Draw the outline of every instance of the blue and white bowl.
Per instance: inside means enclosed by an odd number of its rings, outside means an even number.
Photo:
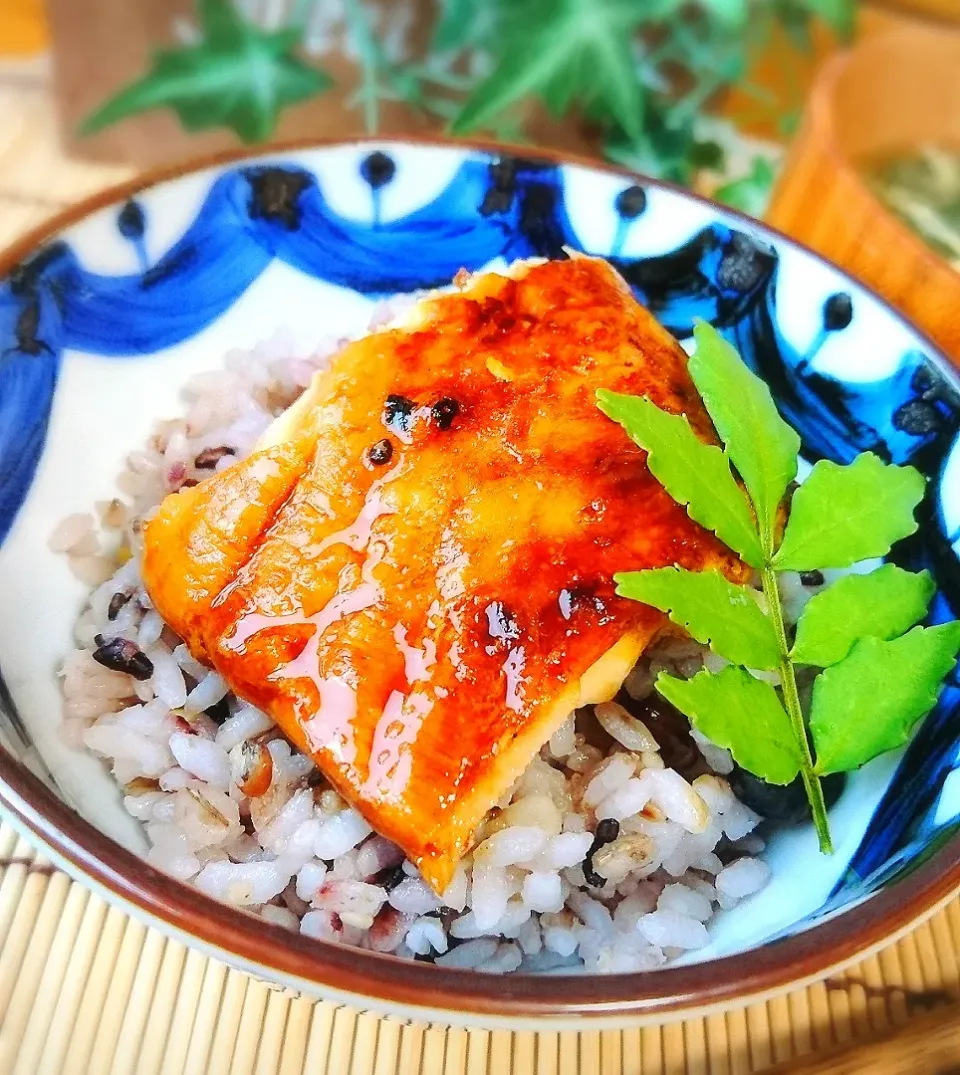
[[[801,433],[804,458],[848,461],[864,449],[920,468],[930,481],[918,533],[894,551],[898,564],[934,573],[939,587],[930,622],[954,618],[960,610],[960,390],[956,374],[913,327],[861,285],[779,234],[690,194],[610,169],[443,144],[350,143],[238,159],[120,189],[68,212],[4,257],[0,273],[0,800],[9,819],[70,873],[177,937],[266,978],[313,994],[422,1017],[504,1023],[565,1024],[571,1016],[616,1023],[746,1001],[815,977],[889,941],[960,888],[960,684],[955,673],[906,751],[879,759],[854,775],[832,818],[837,854],[821,857],[809,829],[783,830],[767,848],[774,879],[761,895],[719,918],[698,962],[640,975],[497,980],[308,940],[205,898],[143,864],[143,841],[105,767],[61,741],[57,673],[86,590],[46,544],[59,518],[114,495],[113,479],[127,451],[146,440],[154,420],[179,412],[178,389],[191,373],[216,365],[225,352],[271,336],[280,323],[336,335],[360,332],[380,298],[448,283],[458,269],[483,270],[527,256],[559,257],[566,247],[608,257],[667,329],[686,342],[698,317],[717,325],[770,386],[784,416]]]

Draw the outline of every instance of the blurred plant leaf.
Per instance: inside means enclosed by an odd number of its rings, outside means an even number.
[[[513,19],[523,16],[524,32],[508,39],[492,73],[477,86],[452,124],[452,133],[461,134],[489,126],[498,113],[534,95],[555,115],[562,115],[575,100],[583,109],[602,109],[609,122],[620,128],[628,138],[640,138],[643,120],[643,96],[635,68],[634,35],[645,18],[640,5],[629,0],[523,0],[514,4]]]
[[[440,0],[439,6],[440,14],[432,35],[430,47],[431,52],[458,51],[468,47],[477,47],[483,43],[484,36],[484,27],[494,22],[496,4],[486,0]]]
[[[301,27],[266,32],[244,20],[228,0],[198,0],[198,14],[202,37],[200,43],[156,51],[149,73],[123,89],[82,122],[80,133],[92,134],[133,115],[161,108],[173,109],[188,132],[226,126],[247,143],[263,141],[271,135],[285,106],[319,95],[332,87],[332,79],[323,71],[300,60],[294,53],[303,40]]]
[[[774,167],[768,159],[758,156],[753,159],[750,174],[724,184],[714,192],[715,199],[735,209],[753,216],[760,216],[764,211],[770,198],[775,177]]]
[[[856,9],[856,0],[802,0],[802,7],[811,14],[820,18],[843,40],[847,40],[852,36],[855,25]]]

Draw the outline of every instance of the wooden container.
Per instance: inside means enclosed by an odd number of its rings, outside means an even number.
[[[889,213],[870,191],[858,171],[856,162],[913,149],[927,142],[960,150],[960,30],[918,25],[865,41],[851,52],[830,59],[814,85],[800,131],[790,151],[767,216],[770,223],[814,248],[871,286],[921,326],[943,350],[960,363],[960,274]]]

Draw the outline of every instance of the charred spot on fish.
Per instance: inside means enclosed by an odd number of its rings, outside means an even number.
[[[117,215],[117,226],[120,233],[125,239],[136,240],[142,238],[145,230],[145,216],[142,206],[135,199],[131,199],[126,202]]]
[[[443,397],[434,403],[431,408],[431,414],[434,422],[439,430],[448,430],[460,412],[460,405],[456,400],[450,397]]]
[[[800,579],[803,586],[808,587],[819,587],[824,585],[825,579],[822,571],[814,569],[800,573]]]
[[[897,408],[892,417],[894,427],[900,431],[912,436],[923,436],[940,431],[943,425],[943,418],[934,404],[923,399],[909,401]]]
[[[382,151],[375,151],[367,156],[361,163],[360,172],[362,177],[372,189],[377,190],[392,181],[396,171],[396,165],[392,158]]]
[[[112,622],[116,619],[120,611],[129,601],[132,595],[129,592],[119,591],[112,595],[107,610],[107,619]]]
[[[723,290],[745,294],[754,290],[770,272],[774,262],[774,256],[771,251],[743,233],[734,232],[725,248],[716,272],[717,285]]]
[[[583,872],[587,883],[593,887],[602,888],[606,882],[606,878],[596,872],[593,868],[593,857],[598,850],[617,839],[620,831],[619,821],[611,818],[605,818],[598,822],[594,835],[593,841],[588,851],[583,864]]]
[[[565,620],[569,620],[575,612],[582,610],[591,610],[602,617],[607,611],[606,603],[601,597],[585,589],[570,586],[562,589],[558,597],[558,603],[561,615]]]
[[[92,655],[94,660],[101,665],[111,670],[128,674],[140,681],[148,680],[153,674],[154,667],[152,662],[135,642],[121,637],[105,639],[103,635],[97,635],[95,639],[97,646]]]
[[[828,332],[840,331],[848,327],[852,320],[853,314],[852,298],[847,292],[839,292],[830,296],[825,300],[822,313],[824,329]]]
[[[490,637],[498,641],[509,643],[517,640],[520,636],[520,628],[512,614],[501,602],[497,601],[488,605],[485,610],[487,621],[487,630]]]
[[[141,290],[149,290],[163,281],[183,271],[197,260],[198,252],[195,245],[187,244],[179,248],[175,249],[142,274],[140,284]]]
[[[303,172],[277,167],[245,171],[245,177],[250,185],[251,193],[248,209],[251,219],[261,219],[282,225],[289,231],[295,231],[300,227],[302,215],[300,200],[302,193],[311,184],[309,179]]]
[[[235,455],[235,448],[224,445],[222,446],[205,448],[194,458],[194,467],[197,469],[214,469],[221,459],[229,455]]]
[[[387,428],[399,433],[408,433],[411,427],[415,408],[415,402],[406,397],[398,394],[389,394],[386,399],[383,407],[382,422]]]
[[[204,710],[205,714],[218,726],[223,724],[230,716],[229,700],[225,697]]]
[[[387,464],[393,456],[393,445],[389,438],[383,438],[376,442],[368,449],[367,458],[371,465],[379,467]]]
[[[615,201],[615,209],[622,219],[635,219],[644,213],[647,207],[647,195],[645,189],[638,185],[631,185],[618,194]]]

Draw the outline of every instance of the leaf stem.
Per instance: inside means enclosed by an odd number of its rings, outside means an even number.
[[[801,775],[810,805],[821,852],[832,855],[833,850],[826,807],[820,782],[814,771],[814,761],[801,708],[793,664],[790,659],[782,605],[777,582],[776,572],[767,566],[761,573],[763,591],[767,600],[770,616],[777,638],[781,656],[780,665],[781,683],[784,703],[798,744],[801,748],[803,763],[801,767]]]

